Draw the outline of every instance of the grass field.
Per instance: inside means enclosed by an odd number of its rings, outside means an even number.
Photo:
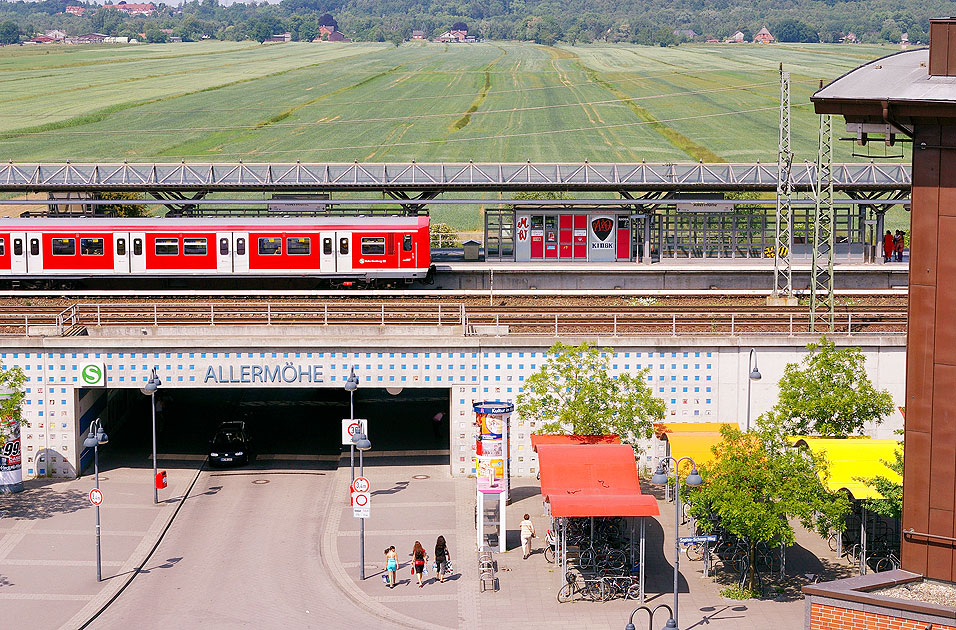
[[[203,43],[102,47],[0,47],[0,160],[139,160],[384,161],[526,161],[692,161],[775,161],[777,138],[778,63],[783,62],[793,75],[793,138],[798,161],[816,158],[816,121],[807,100],[821,79],[829,80],[868,60],[893,51],[886,47],[812,45],[700,45],[663,48],[617,45],[543,47],[530,44],[497,42],[470,45],[412,44],[260,44],[208,41]],[[849,145],[840,142],[837,159],[851,160]]]

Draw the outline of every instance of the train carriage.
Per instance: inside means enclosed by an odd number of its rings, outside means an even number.
[[[11,219],[0,222],[0,278],[9,280],[82,279],[103,278],[128,279],[145,278],[225,278],[286,277],[323,279],[336,284],[373,284],[381,282],[408,282],[429,277],[431,267],[427,216],[374,216],[265,219],[249,218],[158,219]]]

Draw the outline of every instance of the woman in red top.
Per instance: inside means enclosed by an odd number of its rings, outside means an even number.
[[[884,262],[889,262],[892,258],[895,246],[894,237],[891,231],[887,230],[883,238],[883,246]]]
[[[428,556],[424,549],[419,541],[415,541],[412,554],[413,562],[412,570],[417,577],[419,587],[423,588],[423,574]]]

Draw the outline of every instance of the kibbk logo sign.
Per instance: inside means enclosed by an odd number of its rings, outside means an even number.
[[[106,377],[104,363],[84,363],[79,366],[80,380],[83,386],[88,387],[101,387],[106,385]]]

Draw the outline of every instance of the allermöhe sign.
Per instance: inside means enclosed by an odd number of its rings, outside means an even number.
[[[208,366],[203,383],[280,383],[287,384],[296,383],[323,383],[322,365],[297,365],[291,362],[276,365]]]

